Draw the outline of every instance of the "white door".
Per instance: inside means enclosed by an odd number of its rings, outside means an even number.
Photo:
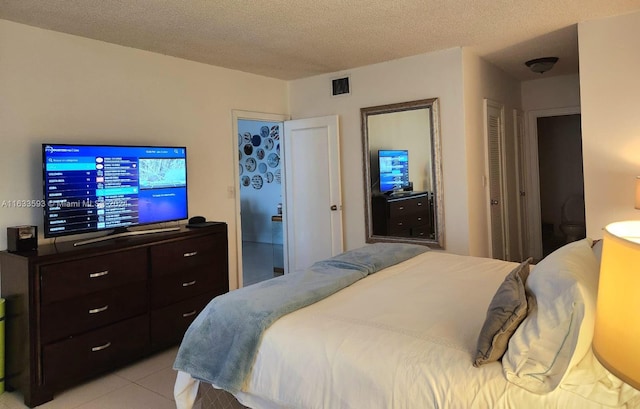
[[[282,141],[283,165],[284,169],[283,180],[285,191],[285,200],[283,204],[283,225],[285,237],[284,255],[285,273],[291,273],[303,271],[315,262],[338,254],[343,251],[342,210],[341,197],[339,151],[338,116],[323,117],[286,121],[284,125],[284,136]]]
[[[489,186],[488,190],[489,212],[489,230],[491,246],[491,257],[496,259],[509,260],[507,243],[509,242],[508,234],[505,224],[508,219],[505,204],[506,190],[504,176],[504,106],[499,103],[485,99],[485,124],[487,155]]]

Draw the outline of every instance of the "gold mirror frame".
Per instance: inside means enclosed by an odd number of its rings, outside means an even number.
[[[439,103],[438,98],[433,98],[408,102],[361,108],[361,124],[363,147],[365,210],[366,243],[383,242],[401,242],[427,245],[434,249],[444,249],[444,213],[442,179],[441,148],[439,117]],[[434,231],[431,237],[426,238],[401,236],[379,235],[374,234],[372,210],[372,200],[374,193],[379,194],[372,187],[370,141],[369,118],[374,115],[387,114],[421,109],[426,109],[429,117],[429,130],[425,129],[425,143],[429,144],[431,155],[431,185],[433,192],[433,223]],[[411,158],[411,151],[408,156]]]

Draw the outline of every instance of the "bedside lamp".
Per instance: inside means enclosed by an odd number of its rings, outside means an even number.
[[[609,224],[605,229],[598,291],[593,349],[595,355],[604,367],[619,378],[635,388],[640,389],[640,240],[640,221],[625,221]],[[640,204],[636,198],[636,208]]]
[[[638,176],[636,177],[635,196],[635,209],[636,209],[640,210],[640,176]]]

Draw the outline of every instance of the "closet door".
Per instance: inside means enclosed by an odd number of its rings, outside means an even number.
[[[499,103],[485,99],[484,103],[488,174],[489,225],[491,248],[491,257],[496,259],[509,260],[508,247],[509,237],[505,224],[508,219],[507,214],[507,207],[505,202],[506,194],[506,185],[504,177],[505,162],[504,153],[504,106]]]

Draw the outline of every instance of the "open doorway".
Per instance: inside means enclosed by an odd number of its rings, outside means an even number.
[[[581,118],[580,114],[537,117],[537,130],[540,203],[540,212],[542,251],[544,257],[565,244],[585,237],[584,181],[583,172],[581,129]]]
[[[282,274],[283,270],[283,243],[281,206],[283,201],[282,166],[280,145],[285,117],[280,115],[234,111],[234,123],[237,152],[235,156],[237,160],[236,196],[238,212],[237,227],[238,282],[240,287],[266,280]]]

